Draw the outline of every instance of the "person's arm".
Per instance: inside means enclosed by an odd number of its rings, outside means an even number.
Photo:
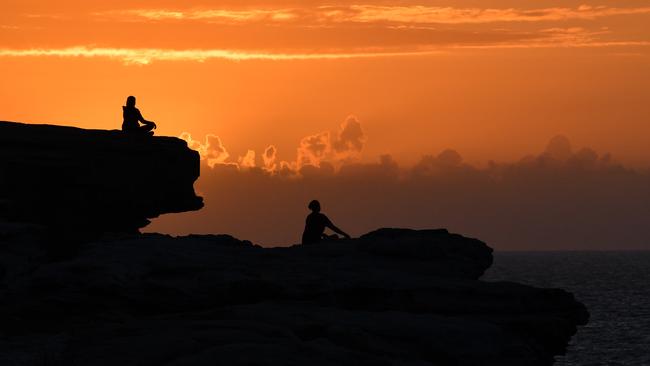
[[[152,125],[154,130],[155,129],[157,128],[155,122],[149,121],[144,119],[140,111],[138,109],[138,120],[144,124],[148,125]]]
[[[337,227],[328,219],[327,218],[327,223],[326,227],[327,227],[333,231],[343,236],[344,238],[349,239],[351,238],[350,235],[349,235]]]

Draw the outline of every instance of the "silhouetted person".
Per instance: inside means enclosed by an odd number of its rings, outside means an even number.
[[[323,239],[329,239],[338,238],[336,235],[330,236],[324,233],[326,227],[348,239],[351,237],[333,224],[326,215],[320,213],[321,208],[319,201],[313,199],[307,207],[312,211],[307,217],[305,227],[302,238],[302,244],[314,244],[319,242]]]
[[[127,97],[126,105],[122,107],[123,109],[123,119],[122,130],[125,132],[147,135],[153,135],[153,130],[157,128],[156,124],[154,122],[145,120],[139,110],[135,107],[136,103],[136,98],[132,96]],[[144,123],[141,126],[139,122]]]

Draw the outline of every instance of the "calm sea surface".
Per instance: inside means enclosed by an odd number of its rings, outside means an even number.
[[[504,280],[524,283],[538,287],[562,288],[573,293],[577,299],[586,305],[591,315],[589,325],[580,328],[573,338],[566,356],[558,357],[556,365],[586,366],[591,365],[650,365],[650,252],[496,252],[495,262],[482,279],[488,281]]]

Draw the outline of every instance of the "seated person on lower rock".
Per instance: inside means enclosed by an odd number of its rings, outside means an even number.
[[[319,242],[323,239],[336,239],[339,237],[335,235],[330,236],[324,233],[325,229],[328,228],[344,237],[344,238],[349,239],[349,235],[337,227],[330,221],[328,217],[320,212],[321,209],[319,201],[314,200],[310,202],[308,207],[312,212],[306,217],[306,223],[302,238],[302,244],[314,244]]]
[[[145,120],[139,110],[135,107],[136,103],[136,98],[133,96],[129,96],[126,102],[126,106],[123,106],[123,119],[122,130],[125,132],[147,135],[153,135],[153,130],[157,128],[156,124],[154,122]],[[141,126],[139,122],[144,123]]]

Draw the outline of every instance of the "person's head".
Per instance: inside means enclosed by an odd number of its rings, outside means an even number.
[[[308,207],[311,211],[316,212],[320,212],[321,208],[320,204],[318,200],[313,200],[309,203]]]
[[[129,107],[135,107],[136,103],[136,98],[133,96],[129,96],[126,101],[126,106]]]

